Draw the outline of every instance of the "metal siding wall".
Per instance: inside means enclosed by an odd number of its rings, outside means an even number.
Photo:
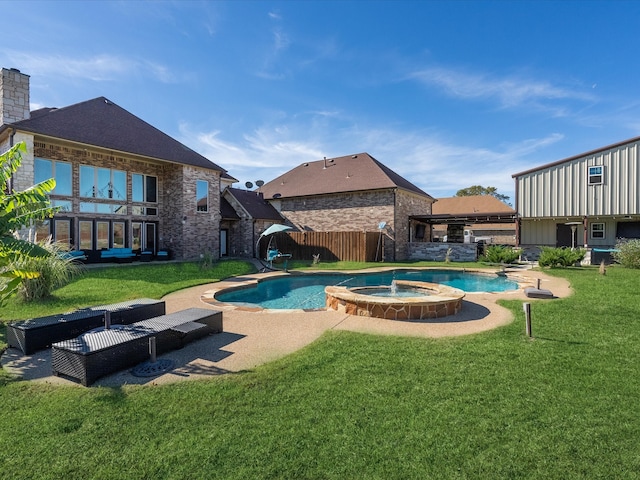
[[[638,141],[613,149],[580,158],[521,176],[516,179],[519,191],[518,212],[522,218],[560,217],[626,215],[640,215],[640,158]],[[605,168],[603,185],[587,186],[587,167],[602,164]]]
[[[524,245],[548,245],[555,246],[556,242],[555,235],[556,222],[551,220],[527,220],[522,222],[522,235],[520,243]]]

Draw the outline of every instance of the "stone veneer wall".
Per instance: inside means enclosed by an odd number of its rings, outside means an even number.
[[[2,68],[0,72],[0,125],[12,123],[30,118],[30,105],[29,76],[21,73],[18,70]]]
[[[472,244],[428,242],[416,243],[418,242],[408,243],[408,260],[417,261],[425,260],[430,261],[445,261],[447,257],[447,253],[450,249],[449,259],[453,262],[471,262],[477,260],[477,248],[476,244]]]
[[[13,178],[13,187],[15,191],[23,191],[34,185],[34,158],[33,135],[20,133],[15,133],[13,140],[14,145],[20,142],[25,142],[27,149],[27,153],[22,153],[22,158],[21,165]],[[8,137],[1,147],[2,154],[11,148],[10,140]]]

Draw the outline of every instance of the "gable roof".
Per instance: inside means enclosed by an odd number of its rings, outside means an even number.
[[[432,198],[431,196],[378,161],[367,153],[358,154],[304,163],[260,187],[259,191],[263,193],[265,199],[296,197],[385,189],[400,188],[416,194]]]
[[[640,137],[635,137],[630,139],[593,150],[576,155],[560,160],[538,166],[518,173],[512,174],[512,178],[516,178],[522,176],[566,163],[607,151],[608,150],[615,149],[633,143],[640,142]]]
[[[270,203],[266,202],[261,193],[254,191],[249,191],[228,187],[225,191],[234,197],[253,219],[273,220],[282,221],[282,217],[279,213]]]
[[[234,209],[228,201],[223,195],[220,200],[220,211],[222,219],[226,219],[239,220],[240,218]]]
[[[19,130],[80,143],[172,162],[225,172],[225,170],[201,155],[149,124],[104,97],[99,97],[94,99],[61,108],[44,108],[33,111],[29,119],[16,122],[11,125]],[[2,125],[2,129],[7,129],[9,125]]]
[[[488,213],[492,214],[499,213],[515,213],[514,209],[491,195],[474,195],[472,196],[462,196],[439,198],[432,206],[432,215],[439,215],[484,214]]]

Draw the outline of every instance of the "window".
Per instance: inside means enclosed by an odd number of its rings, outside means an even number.
[[[71,212],[72,210],[72,202],[69,200],[51,200],[51,206],[59,208],[59,212]]]
[[[71,220],[55,220],[54,225],[54,240],[57,242],[63,243],[69,246],[71,245]]]
[[[72,167],[70,163],[38,158],[34,158],[34,180],[36,184],[54,177],[57,185],[51,193],[58,195],[63,195],[72,196]]]
[[[126,198],[126,173],[123,171],[100,168],[84,165],[80,165],[80,197],[125,200]]]
[[[199,212],[208,212],[208,182],[201,180],[197,180],[196,187],[196,202],[197,208],[195,209]]]
[[[605,238],[605,224],[603,223],[592,223],[591,226],[591,238],[594,239],[601,239]]]
[[[96,224],[97,231],[96,246],[96,250],[109,249],[109,222],[99,221]]]
[[[132,222],[131,226],[132,236],[131,242],[131,246],[133,250],[140,250],[142,243],[142,222]]]
[[[85,221],[81,220],[79,223],[79,250],[93,250],[93,222],[89,221]]]
[[[588,168],[588,184],[593,185],[602,184],[604,175],[604,166],[593,166]]]
[[[138,174],[132,174],[132,200],[135,202],[142,202],[157,203],[157,177]]]
[[[36,222],[35,231],[36,236],[35,241],[42,241],[47,239],[51,235],[50,224],[50,220],[44,220]]]
[[[114,222],[112,225],[112,244],[113,248],[125,248],[125,226],[124,222]]]
[[[104,214],[127,215],[127,206],[118,204],[103,203],[95,202],[97,203],[84,202],[80,202],[79,207],[79,211],[82,213],[95,213]]]

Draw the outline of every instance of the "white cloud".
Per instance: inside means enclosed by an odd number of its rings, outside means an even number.
[[[181,125],[182,141],[227,170],[244,185],[245,181],[263,180],[268,182],[283,173],[306,161],[320,160],[325,156],[329,157],[347,155],[366,151],[384,164],[434,197],[453,196],[456,191],[473,185],[492,186],[513,199],[514,182],[511,175],[530,167],[531,162],[528,157],[541,151],[564,138],[559,134],[551,134],[544,138],[524,139],[516,143],[500,145],[488,148],[457,144],[441,138],[436,132],[415,131],[409,132],[383,128],[362,130],[355,126],[330,132],[325,125],[316,125],[313,120],[302,123],[298,117],[295,123],[264,126],[256,129],[235,142],[223,140],[221,131],[203,132],[191,131],[188,125]]]
[[[566,113],[564,108],[548,104],[548,102],[560,100],[570,100],[591,101],[595,98],[592,92],[587,93],[576,89],[557,86],[547,81],[533,79],[515,75],[503,77],[498,77],[483,73],[471,73],[440,67],[432,67],[413,72],[407,77],[417,80],[426,85],[438,87],[451,96],[464,99],[496,99],[502,107],[508,108],[526,105],[533,105],[549,109],[556,110],[556,115],[560,116]]]
[[[136,75],[152,78],[162,83],[176,83],[190,79],[188,73],[181,73],[181,77],[177,77],[168,66],[146,60],[141,60],[109,54],[100,54],[83,58],[67,57],[60,55],[33,54],[29,52],[9,51],[5,50],[0,56],[6,64],[19,65],[21,70],[27,72],[33,77],[43,78],[50,77],[64,77],[79,80],[87,80],[103,82],[110,81],[129,81],[131,77]]]

